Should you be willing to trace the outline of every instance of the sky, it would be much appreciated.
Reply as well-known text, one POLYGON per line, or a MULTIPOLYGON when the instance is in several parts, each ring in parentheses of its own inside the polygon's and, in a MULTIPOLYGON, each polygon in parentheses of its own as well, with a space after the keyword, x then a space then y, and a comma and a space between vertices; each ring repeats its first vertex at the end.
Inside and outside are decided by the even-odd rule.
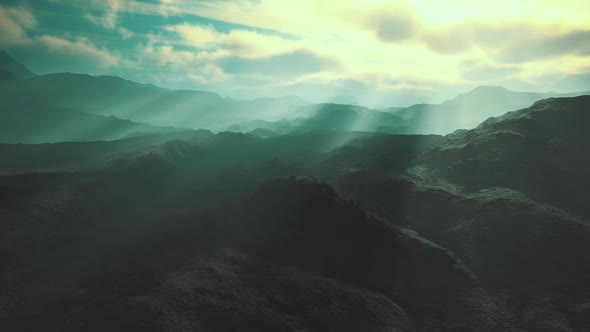
POLYGON ((127 79, 174 89, 209 90, 229 97, 243 99, 296 95, 313 102, 343 102, 374 106, 404 106, 419 102, 438 102, 481 85, 500 85, 517 91, 550 91, 565 92, 590 90, 590 2, 586 0, 501 0, 391 1, 367 0, 127 0, 0 0, 0 47, 37 73, 70 72, 120 76, 127 79))

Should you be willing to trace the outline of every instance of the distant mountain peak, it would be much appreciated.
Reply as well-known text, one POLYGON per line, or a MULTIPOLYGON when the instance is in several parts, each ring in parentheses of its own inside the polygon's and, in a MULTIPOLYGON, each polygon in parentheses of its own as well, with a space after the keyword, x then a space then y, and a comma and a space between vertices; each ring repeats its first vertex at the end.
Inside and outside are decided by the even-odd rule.
POLYGON ((490 91, 494 91, 499 92, 497 91, 507 92, 512 91, 502 86, 487 85, 483 85, 485 86, 479 86, 470 91, 471 92, 477 92, 490 91))
POLYGON ((493 86, 479 86, 465 93, 460 94, 456 97, 469 96, 488 96, 492 97, 497 96, 503 96, 514 92, 510 90, 501 86, 493 86))
POLYGON ((16 60, 3 50, 0 50, 0 69, 8 72, 12 74, 18 78, 29 78, 37 75, 32 72, 24 65, 16 60))
MULTIPOLYGON (((457 101, 461 102, 465 102, 467 100, 480 102, 483 99, 491 101, 498 101, 505 100, 519 94, 519 93, 500 86, 479 86, 467 92, 459 94, 454 98, 449 101, 452 102, 457 101)), ((524 106, 528 106, 530 104, 527 102, 524 106)), ((525 92, 520 94, 526 94, 525 92)))

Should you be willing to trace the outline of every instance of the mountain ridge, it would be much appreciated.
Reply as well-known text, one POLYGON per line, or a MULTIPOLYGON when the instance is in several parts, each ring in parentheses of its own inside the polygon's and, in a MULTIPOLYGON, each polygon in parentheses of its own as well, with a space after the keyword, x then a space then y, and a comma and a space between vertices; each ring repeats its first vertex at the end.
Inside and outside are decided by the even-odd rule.
POLYGON ((23 64, 19 62, 12 57, 4 50, 0 50, 0 69, 6 70, 14 75, 19 78, 29 78, 37 76, 32 72, 23 64))
MULTIPOLYGON (((98 330, 138 330, 171 331, 193 328, 296 330, 322 331, 332 329, 340 331, 509 330, 568 331, 588 328, 590 224, 584 210, 589 166, 587 151, 590 96, 541 100, 530 107, 489 120, 472 130, 457 131, 446 136, 419 136, 337 130, 304 132, 261 138, 250 134, 204 131, 137 137, 112 142, 0 145, 0 232, 0 260, 7 263, 0 270, 0 287, 14 291, 0 294, 0 325, 11 332, 93 326, 98 330)), ((340 112, 340 104, 328 111, 340 112)))
POLYGON ((158 87, 152 84, 144 84, 109 75, 96 76, 67 73, 54 73, 18 80, 6 79, 0 93, 24 98, 33 93, 40 102, 84 112, 102 115, 113 115, 119 118, 161 126, 189 127, 195 129, 226 130, 248 132, 258 129, 271 130, 264 135, 282 134, 292 131, 315 129, 320 126, 324 129, 334 129, 333 123, 342 122, 338 113, 321 121, 314 110, 338 107, 348 112, 348 124, 339 125, 337 129, 361 130, 405 134, 446 134, 458 129, 470 129, 490 117, 500 115, 507 111, 523 108, 542 98, 557 96, 574 96, 585 92, 560 94, 511 91, 499 86, 480 86, 439 104, 417 104, 406 108, 392 107, 382 110, 398 118, 389 117, 378 110, 355 105, 323 103, 311 105, 295 95, 276 98, 260 98, 252 100, 241 100, 222 97, 214 92, 193 90, 171 90, 158 87), (357 113, 350 114, 349 110, 357 113))

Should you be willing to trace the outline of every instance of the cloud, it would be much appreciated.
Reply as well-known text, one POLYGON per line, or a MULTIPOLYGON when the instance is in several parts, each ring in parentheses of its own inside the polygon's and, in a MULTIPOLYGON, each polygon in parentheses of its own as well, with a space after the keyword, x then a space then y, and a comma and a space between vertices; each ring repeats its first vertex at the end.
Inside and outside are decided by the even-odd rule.
POLYGON ((463 78, 469 81, 476 81, 483 82, 493 80, 502 79, 519 72, 519 68, 515 66, 500 66, 485 64, 476 64, 464 63, 462 67, 466 67, 462 73, 463 78))
POLYGON ((0 5, 0 37, 0 46, 4 47, 17 45, 25 43, 28 41, 26 30, 36 26, 36 20, 30 11, 21 7, 6 7, 0 5))
POLYGON ((70 62, 81 63, 79 62, 85 63, 89 62, 100 67, 109 67, 117 65, 119 62, 119 58, 112 55, 107 51, 98 48, 88 42, 88 40, 82 38, 72 41, 52 36, 45 35, 38 38, 41 47, 51 53, 58 55, 63 62, 73 64, 70 62))
POLYGON ((140 52, 143 56, 143 61, 154 62, 173 71, 184 70, 192 80, 202 83, 226 82, 236 84, 263 84, 271 78, 276 85, 277 80, 294 81, 303 75, 338 69, 339 61, 313 51, 306 44, 296 40, 286 39, 280 36, 272 35, 249 30, 235 29, 225 32, 218 31, 211 25, 185 24, 178 24, 164 27, 166 31, 176 34, 178 39, 153 35, 140 52))
POLYGON ((374 29, 376 34, 379 39, 385 42, 396 42, 408 39, 415 35, 417 28, 413 18, 408 13, 385 13, 370 17, 368 25, 370 28, 374 29))
POLYGON ((568 55, 590 56, 590 30, 566 30, 561 26, 556 24, 544 25, 528 23, 517 23, 513 22, 495 23, 469 22, 452 26, 448 28, 432 32, 427 32, 422 39, 430 49, 440 54, 462 54, 474 49, 484 50, 489 58, 499 62, 515 64, 568 55))
POLYGON ((71 71, 95 72, 118 65, 120 61, 119 57, 111 54, 106 50, 94 46, 88 39, 80 38, 73 40, 62 37, 44 34, 38 36, 31 32, 38 32, 36 18, 29 9, 21 7, 8 7, 0 6, 0 45, 25 58, 30 60, 25 62, 36 70, 42 68, 37 72, 71 71))
POLYGON ((133 32, 125 28, 121 27, 117 29, 122 38, 126 40, 129 39, 133 38, 136 35, 133 32))
POLYGON ((220 41, 222 34, 218 33, 211 25, 193 25, 186 23, 182 24, 165 27, 165 30, 176 33, 180 36, 184 43, 198 49, 207 49, 215 47, 220 41))
POLYGON ((519 41, 514 41, 500 51, 496 57, 500 61, 507 63, 519 63, 560 56, 563 55, 569 55, 590 56, 590 30, 579 30, 572 31, 555 36, 544 36, 540 34, 532 35, 526 40, 519 41))
POLYGON ((192 24, 185 23, 165 27, 166 31, 174 33, 178 36, 180 45, 176 45, 168 38, 155 37, 151 44, 146 47, 145 53, 158 59, 159 63, 165 63, 174 67, 185 66, 196 72, 204 79, 202 73, 206 72, 213 73, 217 80, 221 77, 227 80, 230 76, 276 76, 275 79, 291 75, 290 79, 295 79, 300 75, 335 69, 338 65, 337 61, 315 51, 305 42, 295 39, 288 39, 282 36, 263 33, 257 31, 240 29, 234 29, 224 32, 217 31, 212 25, 192 24), (220 69, 225 75, 219 75, 219 71, 211 68, 220 69), (180 46, 190 48, 185 50, 180 46))
POLYGON ((433 29, 424 33, 423 40, 430 49, 436 52, 444 54, 454 54, 463 53, 473 48, 481 48, 487 50, 497 50, 516 42, 526 42, 526 38, 537 35, 543 32, 541 28, 525 24, 504 22, 500 23, 470 22, 463 22, 443 29, 433 29))
MULTIPOLYGON (((590 91, 590 72, 587 71, 583 73, 572 75, 570 75, 563 77, 554 83, 553 86, 556 89, 560 91, 569 91, 567 92, 576 91, 590 91)), ((590 71, 590 67, 588 70, 590 71)))
MULTIPOLYGON (((0 43, 33 43, 42 56, 53 56, 50 69, 68 68, 68 64, 56 65, 59 57, 72 60, 78 70, 86 68, 95 72, 118 70, 132 77, 153 77, 174 87, 214 89, 221 91, 248 91, 254 96, 300 92, 315 96, 334 94, 340 95, 363 94, 361 100, 387 100, 388 95, 405 93, 430 94, 447 86, 455 88, 501 81, 547 86, 542 75, 550 72, 556 77, 585 72, 590 65, 589 35, 590 7, 584 5, 587 0, 562 0, 558 3, 547 0, 494 0, 493 5, 477 6, 465 0, 450 0, 442 2, 415 0, 390 1, 384 0, 236 0, 51 0, 59 10, 68 5, 68 15, 79 12, 78 20, 87 20, 102 28, 80 24, 82 31, 60 31, 64 25, 43 21, 36 25, 24 15, 9 14, 0 9, 0 43)), ((34 13, 38 2, 30 1, 34 13)))
POLYGON ((278 55, 265 58, 253 59, 245 59, 235 56, 220 59, 218 62, 219 66, 227 73, 234 74, 254 74, 281 77, 285 75, 299 75, 309 73, 315 73, 324 71, 337 69, 338 64, 332 60, 322 57, 307 51, 297 51, 292 53, 278 55))
POLYGON ((109 10, 104 14, 103 19, 103 26, 109 29, 114 29, 117 25, 118 13, 123 6, 123 0, 107 0, 107 3, 109 10))
MULTIPOLYGON (((101 9, 103 11, 102 15, 95 15, 88 13, 84 15, 85 19, 95 25, 99 26, 108 30, 117 31, 121 37, 126 40, 134 37, 134 33, 121 25, 119 21, 119 13, 128 7, 134 7, 138 5, 130 6, 135 2, 126 2, 123 0, 108 0, 103 2, 101 9)), ((97 1, 91 1, 92 3, 97 1)))
MULTIPOLYGON (((70 6, 79 10, 83 13, 87 12, 101 11, 103 15, 96 16, 97 20, 90 18, 91 22, 110 29, 114 29, 120 25, 119 16, 122 13, 137 15, 164 16, 173 15, 185 15, 187 12, 180 7, 189 2, 182 0, 159 1, 155 0, 48 0, 52 3, 57 3, 70 6)), ((93 15, 88 15, 87 19, 93 15)))
POLYGON ((212 62, 220 57, 221 55, 215 52, 204 50, 179 50, 168 44, 158 45, 154 42, 150 42, 140 50, 143 60, 162 66, 185 67, 189 67, 212 62))
POLYGON ((464 52, 471 46, 471 37, 470 33, 460 30, 456 30, 445 33, 433 33, 427 34, 423 36, 423 40, 430 49, 438 53, 445 54, 456 54, 464 52))
MULTIPOLYGON (((399 77, 412 74, 423 79, 445 81, 449 84, 462 84, 468 82, 483 82, 511 77, 530 80, 532 71, 542 68, 520 66, 529 61, 537 61, 533 56, 542 58, 553 57, 569 63, 568 72, 575 72, 579 64, 563 57, 572 55, 586 56, 585 45, 590 38, 578 31, 590 21, 590 10, 580 10, 580 0, 563 0, 559 5, 543 0, 524 0, 516 4, 508 0, 495 0, 493 6, 478 7, 466 1, 452 0, 439 4, 408 0, 392 5, 387 1, 330 1, 286 0, 279 3, 268 0, 246 1, 197 1, 177 2, 176 6, 187 13, 218 20, 270 30, 295 36, 292 41, 279 38, 275 42, 248 43, 256 46, 242 52, 258 58, 304 49, 313 53, 337 59, 342 64, 337 75, 344 79, 372 75, 383 78, 389 73, 399 77), (461 68, 461 62, 476 56, 488 65, 478 68, 461 68), (568 38, 550 39, 557 34, 566 34, 568 38), (543 40, 555 45, 543 48, 543 40)), ((206 39, 204 31, 200 39, 196 38, 195 46, 207 39, 226 46, 216 46, 231 53, 227 36, 232 33, 209 35, 206 39)), ((248 41, 242 37, 235 40, 248 41)))
POLYGON ((184 23, 165 27, 166 31, 173 32, 179 35, 183 44, 199 50, 225 50, 230 53, 245 58, 258 58, 267 57, 292 52, 305 46, 304 44, 293 40, 289 40, 279 36, 269 34, 265 34, 250 30, 234 29, 228 32, 218 32, 212 25, 204 25, 184 23))
POLYGON ((222 52, 204 50, 179 50, 168 44, 161 44, 158 38, 152 37, 151 41, 140 49, 141 56, 134 65, 141 71, 151 72, 156 71, 161 74, 156 75, 158 82, 172 83, 171 87, 177 88, 181 87, 178 82, 189 82, 198 83, 199 87, 203 84, 227 81, 231 78, 214 62, 225 54, 222 52), (164 76, 174 76, 173 79, 168 79, 164 76))
MULTIPOLYGON (((101 10, 103 11, 102 15, 97 16, 97 15, 88 14, 84 15, 85 19, 94 24, 102 27, 109 30, 115 30, 118 26, 118 18, 119 12, 125 8, 125 0, 103 0, 102 3, 101 10)), ((91 5, 97 1, 90 1, 91 5)))

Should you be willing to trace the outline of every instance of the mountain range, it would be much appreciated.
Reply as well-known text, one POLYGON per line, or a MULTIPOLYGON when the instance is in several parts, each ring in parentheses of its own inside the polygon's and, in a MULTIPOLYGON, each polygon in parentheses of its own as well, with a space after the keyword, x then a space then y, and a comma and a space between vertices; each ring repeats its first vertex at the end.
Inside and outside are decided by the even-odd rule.
MULTIPOLYGON (((250 132, 256 130, 265 130, 265 136, 295 132, 330 129, 398 134, 447 134, 458 129, 470 129, 488 118, 529 106, 532 102, 551 97, 566 97, 588 94, 584 92, 563 94, 514 92, 500 87, 479 87, 440 104, 420 104, 404 108, 395 107, 379 110, 344 104, 312 104, 294 96, 248 100, 224 98, 214 93, 203 91, 163 89, 150 84, 141 84, 111 76, 93 76, 82 74, 64 73, 35 75, 3 51, 0 56, 0 68, 19 79, 5 81, 0 93, 2 110, 14 113, 1 121, 9 127, 14 120, 20 132, 25 132, 17 115, 23 103, 30 104, 29 111, 37 110, 41 115, 56 110, 64 118, 63 110, 103 116, 163 127, 174 127, 220 131, 250 132)), ((135 127, 128 122, 118 122, 118 126, 125 129, 104 137, 77 137, 74 133, 70 139, 62 137, 57 140, 85 140, 122 138, 124 134, 137 136, 135 132, 144 133, 166 131, 161 128, 135 127)), ((46 134, 44 128, 34 128, 37 136, 46 134)), ((12 135, 3 142, 19 142, 18 138, 12 135)), ((69 127, 76 127, 77 119, 72 119, 69 127)), ((86 127, 82 118, 80 127, 86 127)))
POLYGON ((22 77, 14 74, 0 85, 0 316, 0 329, 10 331, 578 331, 590 330, 590 212, 584 198, 590 183, 589 133, 590 97, 514 92, 498 87, 481 87, 441 104, 376 110, 354 105, 308 103, 293 96, 246 101, 224 98, 209 92, 167 90, 114 77, 98 77, 76 74, 57 74, 22 77))

